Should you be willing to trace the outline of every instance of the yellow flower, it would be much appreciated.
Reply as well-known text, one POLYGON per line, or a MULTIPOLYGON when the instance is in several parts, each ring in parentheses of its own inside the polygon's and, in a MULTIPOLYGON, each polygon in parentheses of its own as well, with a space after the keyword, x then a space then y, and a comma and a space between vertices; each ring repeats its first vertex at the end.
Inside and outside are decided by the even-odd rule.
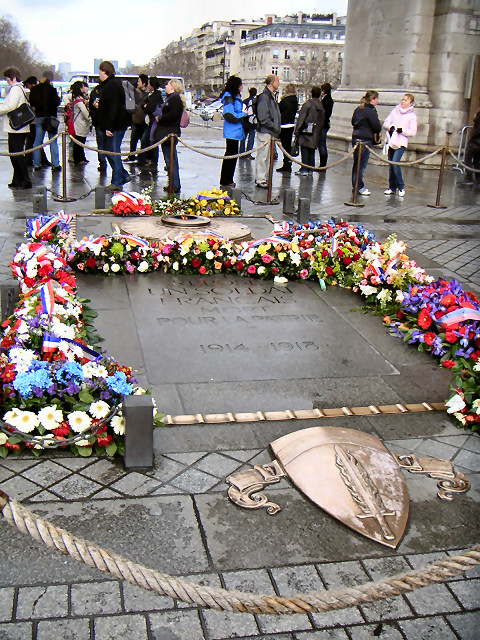
POLYGON ((278 254, 278 258, 280 262, 282 262, 284 261, 286 257, 286 253, 285 252, 281 252, 279 253, 278 254))

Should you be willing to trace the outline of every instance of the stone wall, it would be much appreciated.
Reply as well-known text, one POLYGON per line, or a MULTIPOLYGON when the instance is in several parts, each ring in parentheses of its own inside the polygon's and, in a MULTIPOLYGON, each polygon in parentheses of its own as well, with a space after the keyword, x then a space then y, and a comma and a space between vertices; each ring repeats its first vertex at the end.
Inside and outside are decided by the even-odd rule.
POLYGON ((480 0, 404 0, 394 3, 389 0, 354 0, 348 6, 344 64, 341 87, 333 93, 335 103, 330 134, 340 149, 345 148, 346 142, 351 136, 351 116, 361 97, 367 89, 376 89, 380 95, 378 110, 380 119, 385 118, 406 91, 414 93, 418 123, 418 132, 411 149, 426 149, 441 146, 444 142, 447 129, 453 131, 451 142, 453 149, 458 142, 460 129, 469 122, 470 99, 464 97, 466 76, 473 56, 480 51, 480 0))

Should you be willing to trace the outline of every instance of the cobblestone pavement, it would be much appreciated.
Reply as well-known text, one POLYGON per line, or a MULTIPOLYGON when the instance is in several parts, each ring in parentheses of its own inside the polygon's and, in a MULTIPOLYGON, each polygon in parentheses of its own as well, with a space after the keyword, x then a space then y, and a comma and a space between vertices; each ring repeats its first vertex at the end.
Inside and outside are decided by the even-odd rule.
MULTIPOLYGON (((480 449, 478 436, 455 429, 444 413, 352 418, 328 421, 379 435, 391 451, 441 457, 452 461, 472 482, 470 493, 443 504, 435 498, 435 481, 405 475, 411 503, 409 528, 397 552, 360 539, 309 503, 285 480, 269 492, 283 508, 276 518, 237 509, 226 498, 225 477, 235 471, 272 460, 266 445, 281 434, 318 423, 289 425, 284 423, 175 427, 155 431, 155 468, 151 471, 126 471, 120 461, 103 458, 74 458, 60 451, 37 458, 28 455, 0 460, 0 488, 34 512, 79 536, 155 569, 189 578, 194 582, 245 591, 283 595, 350 586, 422 566, 468 547, 478 536, 480 449)), ((480 621, 478 566, 453 580, 386 601, 320 614, 281 616, 235 615, 202 609, 145 591, 107 576, 47 550, 0 521, 0 640, 45 640, 54 637, 71 640, 109 640, 123 637, 135 640, 209 640, 237 638, 284 640, 365 640, 378 637, 384 640, 477 640, 480 621)), ((311 179, 274 174, 274 196, 281 198, 281 188, 294 187, 302 197, 311 197, 312 219, 333 217, 360 221, 381 239, 394 232, 407 243, 409 254, 432 275, 454 277, 480 295, 479 192, 455 185, 460 174, 447 171, 441 201, 448 209, 426 208, 436 200, 437 171, 406 168, 407 196, 403 199, 385 198, 387 169, 370 163, 364 179, 373 193, 362 208, 348 207, 351 159, 326 174, 311 179)), ((31 195, 7 190, 11 167, 7 158, 0 158, 0 280, 9 280, 8 262, 23 234, 26 214, 31 210, 31 195)), ((180 146, 180 164, 185 195, 218 184, 219 160, 199 158, 180 146)), ((392 388, 390 402, 409 402, 413 387, 421 388, 422 399, 433 401, 445 398, 442 380, 421 360, 424 373, 412 378, 411 389, 401 378, 382 375, 392 388)), ((248 215, 270 215, 282 219, 282 205, 260 205, 249 202, 266 197, 252 186, 253 162, 239 161, 236 179, 244 195, 242 210, 248 215)), ((69 169, 68 193, 79 197, 98 183, 94 153, 86 152, 91 162, 85 170, 69 169)), ((223 154, 223 142, 216 127, 189 126, 184 139, 205 150, 223 154)), ((348 405, 348 388, 357 382, 342 376, 323 383, 330 386, 330 406, 348 405)), ((92 195, 75 203, 54 203, 49 195, 49 209, 86 214, 94 207, 92 195)), ((62 184, 47 170, 33 181, 60 193, 62 184)), ((379 349, 400 370, 422 354, 406 355, 399 365, 383 344, 379 349)), ((133 190, 150 183, 150 174, 137 174, 131 164, 133 190)), ((242 384, 231 382, 226 370, 217 377, 235 394, 242 394, 242 384)), ((356 319, 355 330, 366 334, 375 330, 368 320, 356 319)), ((337 293, 333 304, 344 318, 346 304, 337 293)), ((217 391, 207 385, 203 387, 207 402, 217 391)), ((269 403, 268 384, 257 384, 269 403)), ((251 227, 261 229, 264 221, 251 219, 251 227)), ((82 218, 82 228, 97 219, 82 218)), ((374 378, 366 378, 365 386, 378 384, 374 378)), ((154 191, 160 195, 164 173, 154 191)), ((391 350, 397 358, 401 345, 391 350)), ((299 380, 306 388, 313 381, 299 380)), ((161 409, 163 396, 155 396, 161 409)))

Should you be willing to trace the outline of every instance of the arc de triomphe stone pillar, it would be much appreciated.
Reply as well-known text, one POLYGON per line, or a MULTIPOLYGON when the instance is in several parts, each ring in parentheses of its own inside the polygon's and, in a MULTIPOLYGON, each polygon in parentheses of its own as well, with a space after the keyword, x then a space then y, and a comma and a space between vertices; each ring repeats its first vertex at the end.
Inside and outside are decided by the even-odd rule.
MULTIPOLYGON (((350 123, 352 114, 366 90, 375 88, 380 94, 377 110, 382 121, 405 92, 414 93, 419 132, 412 142, 412 150, 441 146, 444 142, 447 129, 453 131, 452 144, 457 140, 460 129, 469 122, 469 114, 472 100, 478 105, 478 97, 473 90, 472 71, 480 50, 480 0, 403 0, 399 3, 388 0, 349 0, 342 83, 332 95, 335 102, 330 133, 338 141, 340 148, 344 140, 351 138, 352 128, 350 123)), ((480 66, 477 61, 476 75, 480 66)))

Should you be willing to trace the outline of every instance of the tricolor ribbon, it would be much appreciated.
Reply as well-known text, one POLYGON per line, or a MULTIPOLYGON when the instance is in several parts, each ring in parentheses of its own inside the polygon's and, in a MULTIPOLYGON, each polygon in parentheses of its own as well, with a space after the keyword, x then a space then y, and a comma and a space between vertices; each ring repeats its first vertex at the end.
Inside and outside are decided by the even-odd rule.
POLYGON ((459 308, 439 318, 437 322, 442 326, 447 328, 455 324, 469 320, 480 321, 480 310, 473 309, 467 308, 459 308))
POLYGON ((40 295, 42 311, 52 316, 55 302, 53 288, 51 279, 40 287, 40 295))
POLYGON ((82 357, 90 361, 101 357, 101 354, 92 349, 86 345, 77 340, 65 338, 59 338, 51 334, 44 334, 42 345, 42 351, 46 353, 51 353, 58 349, 60 342, 66 342, 80 349, 82 353, 82 357))

